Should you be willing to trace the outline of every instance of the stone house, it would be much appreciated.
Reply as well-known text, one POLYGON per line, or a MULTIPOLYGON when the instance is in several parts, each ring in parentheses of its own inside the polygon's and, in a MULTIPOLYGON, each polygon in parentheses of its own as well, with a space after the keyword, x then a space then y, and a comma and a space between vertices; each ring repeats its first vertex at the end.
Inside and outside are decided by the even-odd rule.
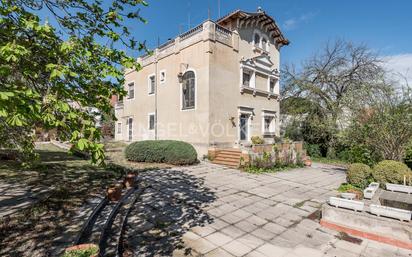
POLYGON ((289 44, 272 17, 260 9, 253 13, 237 10, 215 21, 208 20, 188 31, 154 49, 153 54, 139 57, 138 61, 142 66, 141 71, 125 70, 125 88, 129 95, 115 103, 115 113, 117 120, 115 127, 115 140, 132 141, 155 139, 171 139, 189 142, 197 149, 199 155, 206 154, 211 147, 226 148, 240 148, 249 144, 252 136, 262 136, 268 143, 272 142, 275 135, 279 136, 279 67, 281 47, 289 44))

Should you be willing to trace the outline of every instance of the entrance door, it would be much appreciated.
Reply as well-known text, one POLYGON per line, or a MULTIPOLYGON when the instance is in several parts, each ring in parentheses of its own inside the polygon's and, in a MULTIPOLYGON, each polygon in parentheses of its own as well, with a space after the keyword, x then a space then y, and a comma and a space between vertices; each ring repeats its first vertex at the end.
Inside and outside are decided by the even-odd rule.
POLYGON ((128 121, 128 140, 131 141, 132 141, 133 129, 133 118, 129 118, 128 121))
POLYGON ((241 141, 245 141, 249 139, 248 138, 249 117, 247 114, 242 114, 241 113, 239 122, 240 134, 240 139, 241 141))

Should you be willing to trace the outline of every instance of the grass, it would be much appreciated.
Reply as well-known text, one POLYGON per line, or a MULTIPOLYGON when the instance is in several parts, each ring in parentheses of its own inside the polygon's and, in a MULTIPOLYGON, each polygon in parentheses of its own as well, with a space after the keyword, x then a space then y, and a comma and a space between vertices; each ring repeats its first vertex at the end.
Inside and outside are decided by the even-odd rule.
POLYGON ((243 168, 243 170, 249 173, 255 174, 270 173, 274 173, 288 170, 292 169, 299 168, 303 167, 303 165, 293 164, 289 164, 291 165, 282 165, 271 167, 264 168, 262 167, 251 166, 243 168))
POLYGON ((315 162, 321 163, 334 165, 342 167, 347 168, 347 167, 350 163, 347 162, 342 160, 336 159, 332 159, 324 157, 311 157, 312 161, 315 162))
POLYGON ((354 186, 350 184, 346 183, 342 183, 337 190, 339 191, 337 192, 346 192, 352 190, 358 191, 362 191, 362 189, 354 186))
POLYGON ((40 161, 29 168, 23 168, 17 163, 13 161, 0 161, 0 184, 5 187, 4 194, 10 197, 0 201, 7 204, 6 211, 15 209, 15 213, 0 219, 0 255, 23 256, 28 253, 34 253, 30 256, 48 256, 52 247, 65 247, 64 242, 76 235, 82 224, 82 220, 78 221, 79 211, 92 196, 104 193, 107 187, 122 178, 126 171, 125 167, 109 165, 105 168, 91 165, 89 161, 68 154, 63 150, 51 144, 39 145, 36 151, 40 154, 40 161), (21 201, 28 203, 24 208, 18 206, 21 201))

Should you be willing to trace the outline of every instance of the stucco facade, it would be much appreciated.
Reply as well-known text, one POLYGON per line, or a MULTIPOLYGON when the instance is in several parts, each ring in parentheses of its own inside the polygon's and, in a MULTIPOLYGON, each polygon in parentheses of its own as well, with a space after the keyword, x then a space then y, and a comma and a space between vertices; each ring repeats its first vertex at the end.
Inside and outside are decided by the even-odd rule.
POLYGON ((142 67, 138 72, 130 70, 125 71, 125 90, 129 92, 128 96, 116 103, 115 112, 117 119, 115 133, 115 140, 134 141, 152 139, 169 139, 182 140, 193 144, 200 155, 206 153, 209 147, 239 147, 250 142, 251 136, 262 136, 267 141, 271 141, 275 135, 279 135, 279 68, 280 48, 288 43, 272 19, 262 11, 251 13, 236 11, 215 22, 206 21, 200 25, 155 49, 153 55, 140 57, 138 60, 142 67))

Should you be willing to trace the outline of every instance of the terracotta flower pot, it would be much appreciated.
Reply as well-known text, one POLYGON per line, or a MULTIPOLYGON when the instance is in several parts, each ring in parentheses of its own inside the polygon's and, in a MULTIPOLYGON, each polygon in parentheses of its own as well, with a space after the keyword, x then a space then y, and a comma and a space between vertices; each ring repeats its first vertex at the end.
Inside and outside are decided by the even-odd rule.
POLYGON ((99 249, 97 245, 93 244, 79 244, 81 245, 77 245, 69 247, 65 249, 65 252, 78 251, 82 251, 86 250, 90 248, 97 248, 97 253, 89 256, 92 257, 98 257, 99 253, 99 249))
POLYGON ((128 173, 125 178, 124 181, 124 186, 125 184, 126 188, 129 188, 134 187, 135 183, 135 180, 137 175, 134 173, 128 173))
POLYGON ((312 160, 308 159, 307 158, 304 162, 304 165, 308 167, 310 167, 312 164, 312 160))
POLYGON ((110 186, 107 190, 107 196, 110 201, 116 201, 120 200, 122 191, 122 189, 120 185, 116 185, 114 186, 110 186))

